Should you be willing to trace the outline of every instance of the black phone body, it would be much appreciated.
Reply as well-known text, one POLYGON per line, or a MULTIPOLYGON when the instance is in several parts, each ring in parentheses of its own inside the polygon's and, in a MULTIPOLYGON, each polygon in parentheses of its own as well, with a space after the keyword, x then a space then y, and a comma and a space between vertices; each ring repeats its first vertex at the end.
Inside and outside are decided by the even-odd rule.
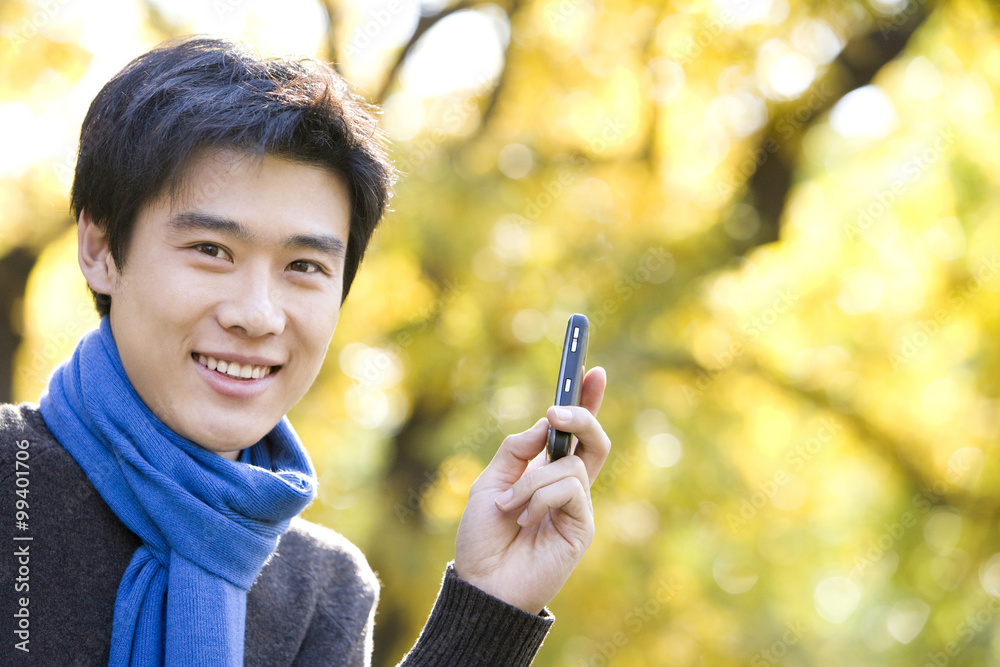
MULTIPOLYGON (((561 358, 554 405, 559 406, 574 406, 579 405, 581 386, 584 372, 589 334, 589 319, 583 314, 573 314, 568 321, 561 358)), ((551 462, 572 453, 572 443, 573 437, 571 433, 560 431, 549 425, 547 441, 547 456, 551 462)))

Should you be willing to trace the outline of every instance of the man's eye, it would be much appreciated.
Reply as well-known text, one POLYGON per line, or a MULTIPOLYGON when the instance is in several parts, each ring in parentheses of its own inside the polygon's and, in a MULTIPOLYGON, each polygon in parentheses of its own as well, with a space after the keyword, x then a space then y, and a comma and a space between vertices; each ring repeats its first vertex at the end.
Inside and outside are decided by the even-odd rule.
POLYGON ((300 272, 311 273, 322 271, 321 267, 315 262, 304 260, 298 260, 293 262, 289 265, 292 270, 300 272))
POLYGON ((195 246, 201 253, 214 257, 224 258, 229 255, 226 250, 221 246, 210 243, 202 243, 195 246))

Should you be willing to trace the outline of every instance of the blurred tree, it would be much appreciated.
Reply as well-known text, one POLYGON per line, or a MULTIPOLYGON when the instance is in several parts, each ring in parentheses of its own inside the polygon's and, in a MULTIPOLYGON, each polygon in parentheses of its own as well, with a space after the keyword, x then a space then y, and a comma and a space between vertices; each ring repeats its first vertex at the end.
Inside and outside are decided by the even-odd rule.
MULTIPOLYGON (((593 493, 600 534, 576 575, 552 605, 559 620, 536 665, 999 664, 1000 563, 997 443, 1000 439, 998 364, 1000 246, 995 95, 1000 81, 999 9, 988 0, 682 0, 649 3, 570 0, 358 4, 323 0, 326 33, 315 48, 384 109, 384 126, 404 176, 389 214, 347 303, 325 369, 291 417, 314 455, 323 490, 307 516, 345 533, 366 552, 385 583, 376 634, 376 664, 392 664, 414 639, 432 602, 469 485, 505 434, 527 428, 549 405, 566 315, 585 311, 593 322, 590 365, 605 365, 612 383, 600 416, 616 447, 593 493)), ((65 205, 66 168, 5 153, 0 191, 8 216, 0 230, 2 355, 15 358, 14 397, 35 401, 49 369, 66 354, 90 317, 79 281, 61 302, 52 293, 74 274, 75 249, 65 205)), ((67 96, 99 54, 55 36, 58 15, 32 30, 36 5, 0 4, 0 24, 11 36, 0 59, 0 120, 67 96)), ((140 4, 147 45, 202 25, 153 0, 140 4)), ((259 11, 249 1, 226 3, 225 18, 259 11)))

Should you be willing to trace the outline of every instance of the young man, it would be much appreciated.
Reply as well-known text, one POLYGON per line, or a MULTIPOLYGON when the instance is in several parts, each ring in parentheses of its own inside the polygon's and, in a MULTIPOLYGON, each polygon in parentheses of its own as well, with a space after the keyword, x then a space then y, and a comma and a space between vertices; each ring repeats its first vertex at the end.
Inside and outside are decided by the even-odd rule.
MULTIPOLYGON (((171 42, 131 62, 95 98, 83 126, 71 206, 78 218, 79 260, 102 320, 52 376, 39 405, 0 406, 4 524, 8 530, 3 567, 3 616, 8 622, 0 663, 54 665, 369 665, 378 582, 359 551, 338 534, 296 518, 315 495, 316 477, 305 449, 284 416, 314 382, 371 234, 386 208, 394 175, 371 116, 330 68, 310 61, 260 60, 231 43, 201 38, 171 42)), ((578 563, 595 533, 589 490, 611 447, 596 417, 607 380, 599 368, 584 378, 582 408, 552 409, 528 431, 505 438, 493 460, 473 486, 438 600, 417 643, 402 662, 407 665, 528 665, 554 619, 544 609, 578 563), (540 459, 549 422, 579 437, 577 454, 544 466, 540 459)))

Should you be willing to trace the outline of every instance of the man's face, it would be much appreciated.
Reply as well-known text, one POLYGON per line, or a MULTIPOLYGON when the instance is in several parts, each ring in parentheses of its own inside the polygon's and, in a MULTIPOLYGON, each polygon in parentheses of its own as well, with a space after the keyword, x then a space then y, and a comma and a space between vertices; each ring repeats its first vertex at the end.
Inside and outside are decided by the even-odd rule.
POLYGON ((232 458, 265 435, 308 390, 319 371, 338 319, 350 212, 349 195, 341 178, 325 169, 268 156, 261 163, 236 153, 215 151, 203 154, 191 164, 186 183, 175 200, 164 194, 139 213, 122 272, 117 272, 109 255, 103 258, 110 280, 111 294, 110 322, 126 373, 145 404, 172 430, 206 448, 232 458))

